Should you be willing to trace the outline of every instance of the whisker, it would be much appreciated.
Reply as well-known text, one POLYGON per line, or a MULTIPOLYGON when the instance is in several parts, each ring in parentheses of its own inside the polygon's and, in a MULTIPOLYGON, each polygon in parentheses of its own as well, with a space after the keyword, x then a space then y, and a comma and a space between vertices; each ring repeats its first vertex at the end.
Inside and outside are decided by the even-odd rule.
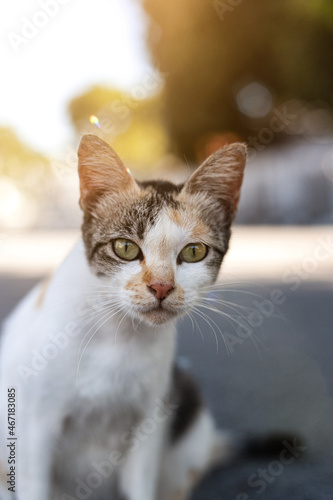
POLYGON ((219 292, 225 294, 231 292, 229 293, 234 293, 246 295, 260 299, 264 299, 264 295, 240 288, 241 289, 233 289, 229 288, 227 289, 223 289, 215 288, 214 290, 210 290, 206 291, 207 293, 212 292, 219 292))
POLYGON ((84 312, 85 313, 79 315, 79 318, 82 319, 86 318, 90 316, 94 316, 96 313, 103 312, 107 306, 117 306, 123 304, 123 301, 120 300, 116 302, 115 302, 111 300, 98 304, 97 307, 94 305, 88 306, 88 310, 84 312))
POLYGON ((212 322, 217 328, 224 342, 226 350, 229 357, 229 352, 223 333, 219 327, 214 320, 207 315, 202 311, 197 309, 198 308, 194 308, 193 311, 195 313, 205 321, 210 327, 214 335, 216 343, 217 353, 219 352, 219 347, 217 334, 214 327, 210 322, 212 322))
MULTIPOLYGON (((250 338, 251 341, 254 345, 257 351, 259 356, 261 357, 256 343, 260 344, 264 349, 265 347, 265 346, 261 339, 254 333, 253 332, 246 338, 250 338)), ((206 308, 213 312, 221 314, 221 316, 224 316, 223 312, 219 310, 217 310, 210 308, 206 308)), ((222 334, 225 345, 226 343, 225 338, 223 334, 222 334)), ((233 319, 230 315, 228 318, 229 320, 233 319)), ((229 356, 229 350, 227 346, 226 347, 229 356)), ((238 326, 241 326, 237 321, 236 322, 238 326)), ((206 307, 202 305, 201 305, 201 307, 206 307)), ((252 327, 251 327, 252 329, 254 328, 252 327)))
MULTIPOLYGON (((66 305, 68 304, 68 300, 72 298, 74 296, 80 297, 85 292, 69 293, 67 292, 63 297, 55 301, 43 308, 42 312, 42 316, 43 314, 47 314, 51 312, 58 307, 61 307, 62 305, 66 305)), ((90 299, 92 300, 98 297, 104 297, 104 293, 103 295, 96 294, 92 294, 88 296, 86 296, 82 299, 85 301, 90 299)), ((107 296, 111 299, 117 298, 121 298, 119 294, 109 295, 111 294, 106 294, 105 297, 107 297, 107 296)), ((76 304, 77 307, 82 306, 82 301, 81 301, 76 304)), ((37 322, 40 318, 40 316, 39 315, 36 319, 37 322)))
POLYGON ((237 280, 228 281, 224 281, 220 280, 214 283, 207 285, 205 285, 201 288, 206 288, 221 287, 219 286, 225 287, 230 285, 233 286, 237 285, 246 286, 251 286, 259 288, 266 288, 262 285, 257 283, 258 282, 253 282, 245 280, 241 280, 237 279, 237 280))
POLYGON ((189 318, 191 322, 192 328, 192 334, 194 331, 195 327, 193 319, 189 311, 186 311, 186 314, 189 318))
MULTIPOLYGON (((246 319, 246 314, 250 314, 253 310, 257 310, 256 306, 253 303, 252 307, 246 306, 241 305, 230 301, 226 301, 223 299, 217 299, 206 297, 203 299, 200 296, 200 300, 208 302, 212 302, 216 304, 220 304, 223 306, 229 307, 246 319), (237 308, 244 310, 242 314, 241 311, 237 311, 237 308)), ((280 308, 276 304, 272 303, 274 308, 274 312, 270 313, 269 317, 273 318, 277 318, 282 320, 286 320, 284 313, 280 311, 280 308)), ((264 298, 263 296, 263 300, 267 300, 264 298)))
POLYGON ((185 311, 186 313, 190 318, 192 322, 193 327, 193 320, 196 326, 199 331, 203 344, 204 342, 204 336, 200 326, 195 317, 192 318, 191 312, 193 311, 189 308, 185 311))
POLYGON ((124 315, 123 315, 118 324, 117 329, 115 335, 115 346, 117 349, 117 336, 120 325, 125 318, 129 312, 130 311, 125 311, 124 315))
POLYGON ((219 314, 224 317, 233 322, 236 323, 237 326, 239 326, 239 322, 229 314, 224 311, 222 311, 220 310, 204 304, 200 304, 200 307, 204 308, 212 312, 219 314))
POLYGON ((226 301, 223 299, 218 299, 207 297, 203 298, 202 299, 207 302, 211 302, 225 306, 231 308, 237 312, 237 308, 242 309, 246 311, 250 311, 253 309, 250 307, 244 306, 240 304, 238 304, 234 302, 226 301))
MULTIPOLYGON (((101 317, 90 327, 81 341, 78 351, 78 356, 81 348, 84 341, 89 334, 92 329, 96 326, 99 321, 103 319, 106 315, 113 311, 119 309, 117 308, 121 306, 121 304, 116 305, 112 304, 110 304, 110 306, 105 307, 100 311, 94 313, 94 317, 95 316, 100 313, 102 314, 102 317, 101 317)), ((82 325, 82 330, 90 321, 94 318, 91 318, 82 325)))
POLYGON ((206 319, 206 321, 210 326, 214 333, 216 342, 217 344, 217 353, 218 351, 218 342, 215 329, 214 328, 211 324, 212 323, 214 324, 220 333, 223 338, 223 334, 221 330, 215 321, 209 316, 201 310, 197 308, 194 308, 194 312, 195 311, 201 315, 202 319, 206 319))
MULTIPOLYGON (((265 347, 264 344, 258 336, 253 333, 251 333, 248 338, 250 338, 253 343, 255 344, 257 350, 257 347, 255 343, 256 340, 262 347, 265 347)), ((205 307, 215 313, 220 314, 223 316, 225 315, 223 311, 214 308, 210 308, 204 305, 201 305, 201 307, 205 307)), ((230 321, 232 318, 237 324, 237 326, 243 326, 236 320, 234 320, 230 315, 229 317, 230 321)), ((246 320, 247 319, 242 316, 241 318, 246 320)), ((254 326, 253 328, 250 324, 251 329, 254 330, 254 326)))
MULTIPOLYGON (((111 314, 108 311, 107 317, 97 328, 93 333, 86 344, 84 348, 78 361, 77 370, 76 382, 77 390, 79 387, 79 377, 80 365, 84 354, 88 346, 95 335, 102 326, 111 318, 122 310, 122 308, 120 308, 111 314)), ((96 322, 94 326, 106 316, 104 314, 103 318, 101 318, 96 322)))
MULTIPOLYGON (((210 285, 201 287, 201 290, 207 292, 205 293, 213 292, 217 292, 225 293, 227 292, 236 293, 248 295, 258 298, 263 298, 263 295, 247 290, 243 288, 227 288, 225 287, 221 284, 212 284, 214 285, 210 285)), ((267 294, 267 289, 264 288, 265 293, 267 294)))

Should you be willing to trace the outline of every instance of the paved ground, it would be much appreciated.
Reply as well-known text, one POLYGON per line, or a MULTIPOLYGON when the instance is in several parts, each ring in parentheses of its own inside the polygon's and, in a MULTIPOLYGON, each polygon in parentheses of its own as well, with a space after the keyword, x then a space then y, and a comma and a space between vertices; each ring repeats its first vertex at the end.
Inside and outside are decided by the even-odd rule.
MULTIPOLYGON (((260 498, 264 500, 283 499, 318 500, 333 499, 333 375, 332 356, 333 348, 331 307, 333 302, 333 286, 311 284, 303 285, 297 292, 273 283, 262 288, 253 286, 234 293, 225 294, 229 299, 253 309, 253 297, 244 292, 251 291, 267 298, 276 287, 283 291, 286 302, 274 311, 275 315, 264 319, 260 328, 253 329, 252 336, 246 340, 239 337, 229 322, 220 319, 219 325, 224 333, 232 333, 236 338, 230 337, 228 356, 221 340, 219 354, 208 327, 201 322, 205 342, 185 324, 180 336, 180 352, 189 358, 192 370, 200 381, 209 404, 220 426, 250 433, 259 431, 288 430, 294 435, 302 435, 306 442, 307 448, 291 466, 272 462, 273 458, 263 460, 259 462, 244 461, 219 470, 204 481, 192 500, 246 500, 260 498), (258 478, 258 469, 267 469, 269 473, 266 480, 258 478)), ((252 317, 244 310, 245 325, 252 317)), ((274 459, 279 460, 278 453, 274 459)))
MULTIPOLYGON (((311 257, 318 242, 312 238, 306 254, 299 263, 303 271, 303 278, 297 279, 290 262, 285 268, 290 279, 278 279, 280 271, 270 272, 266 264, 266 281, 262 268, 255 280, 255 271, 260 265, 259 261, 247 276, 251 282, 226 286, 215 297, 235 304, 219 305, 220 309, 232 315, 229 319, 207 311, 215 331, 200 317, 196 317, 199 328, 193 329, 190 321, 186 320, 180 325, 179 352, 182 361, 195 374, 201 385, 207 402, 220 426, 247 433, 287 430, 292 436, 302 435, 306 442, 306 451, 297 453, 293 464, 286 464, 277 456, 260 460, 243 460, 215 471, 202 483, 193 496, 193 500, 324 500, 333 499, 333 330, 332 308, 333 302, 332 262, 323 261, 310 273, 310 264, 303 259, 311 257), (243 325, 240 329, 234 318, 243 325), (308 270, 305 277, 304 265, 308 270)), ((0 277, 0 321, 39 277, 39 273, 5 273, 2 267, 0 277)), ((287 255, 292 253, 291 246, 285 245, 287 255)), ((240 269, 245 269, 245 264, 239 261, 240 269)), ((253 229, 248 238, 257 234, 253 229)))

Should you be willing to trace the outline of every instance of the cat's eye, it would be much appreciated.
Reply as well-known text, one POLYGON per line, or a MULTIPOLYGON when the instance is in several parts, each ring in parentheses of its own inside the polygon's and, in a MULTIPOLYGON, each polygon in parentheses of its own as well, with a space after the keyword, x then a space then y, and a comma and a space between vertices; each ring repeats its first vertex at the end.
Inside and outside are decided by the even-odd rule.
POLYGON ((139 258, 141 252, 139 246, 135 243, 129 240, 121 238, 119 238, 113 241, 113 248, 116 255, 123 259, 128 261, 132 261, 138 258, 139 258))
POLYGON ((207 254, 208 249, 206 245, 202 243, 190 243, 181 250, 179 257, 181 261, 184 261, 189 263, 193 263, 201 261, 207 254))

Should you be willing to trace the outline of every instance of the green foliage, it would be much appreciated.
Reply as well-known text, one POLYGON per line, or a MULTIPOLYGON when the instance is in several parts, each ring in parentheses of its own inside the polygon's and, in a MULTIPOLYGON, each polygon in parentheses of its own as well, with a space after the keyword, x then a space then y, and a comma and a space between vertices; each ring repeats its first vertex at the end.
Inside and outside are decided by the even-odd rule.
POLYGON ((160 70, 166 74, 164 116, 174 149, 180 156, 186 155, 189 160, 197 157, 198 144, 208 134, 235 133, 244 140, 254 131, 266 126, 271 116, 267 115, 267 121, 250 119, 239 111, 235 97, 240 88, 252 81, 260 82, 271 91, 274 107, 292 98, 316 104, 317 100, 329 107, 333 107, 333 77, 332 66, 333 42, 333 5, 331 0, 281 0, 277 1, 257 0, 184 0, 180 1, 143 0, 143 4, 151 19, 148 42, 154 60, 160 70))
POLYGON ((95 87, 70 102, 69 110, 74 126, 79 133, 95 133, 111 144, 124 161, 138 169, 147 167, 152 164, 165 154, 168 148, 168 139, 162 121, 162 102, 160 94, 149 98, 146 91, 147 97, 141 99, 132 94, 127 94, 118 90, 101 87, 95 87), (98 118, 100 128, 89 121, 91 114, 98 118))
POLYGON ((0 175, 15 179, 17 183, 23 186, 28 185, 35 181, 39 177, 44 175, 49 169, 48 160, 43 156, 35 152, 21 142, 12 130, 2 127, 4 128, 0 128, 0 175))

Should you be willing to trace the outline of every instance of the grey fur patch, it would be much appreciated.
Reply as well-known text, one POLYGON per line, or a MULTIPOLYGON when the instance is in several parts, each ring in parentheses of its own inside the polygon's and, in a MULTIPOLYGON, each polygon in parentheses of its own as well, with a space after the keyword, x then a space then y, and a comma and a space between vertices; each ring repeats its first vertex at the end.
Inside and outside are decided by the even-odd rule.
POLYGON ((185 371, 176 365, 174 364, 171 384, 170 399, 177 407, 177 409, 174 414, 170 426, 170 438, 171 444, 173 444, 180 440, 189 430, 196 419, 203 405, 200 392, 198 386, 192 377, 185 371))
POLYGON ((88 499, 97 500, 103 500, 104 498, 121 499, 118 482, 119 471, 117 466, 113 464, 111 458, 112 452, 119 454, 120 460, 126 456, 132 444, 131 433, 142 419, 142 414, 130 405, 121 411, 113 406, 111 402, 101 401, 99 406, 91 406, 84 400, 78 402, 72 411, 64 418, 53 459, 52 476, 53 500, 63 500, 63 494, 71 495, 76 499, 76 490, 78 484, 87 483, 88 474, 96 473, 97 469, 86 455, 86 451, 90 449, 99 449, 104 451, 95 456, 95 464, 107 463, 110 473, 104 475, 98 472, 100 484, 95 488, 91 487, 91 493, 88 499), (128 431, 129 439, 123 440, 124 429, 128 431))

